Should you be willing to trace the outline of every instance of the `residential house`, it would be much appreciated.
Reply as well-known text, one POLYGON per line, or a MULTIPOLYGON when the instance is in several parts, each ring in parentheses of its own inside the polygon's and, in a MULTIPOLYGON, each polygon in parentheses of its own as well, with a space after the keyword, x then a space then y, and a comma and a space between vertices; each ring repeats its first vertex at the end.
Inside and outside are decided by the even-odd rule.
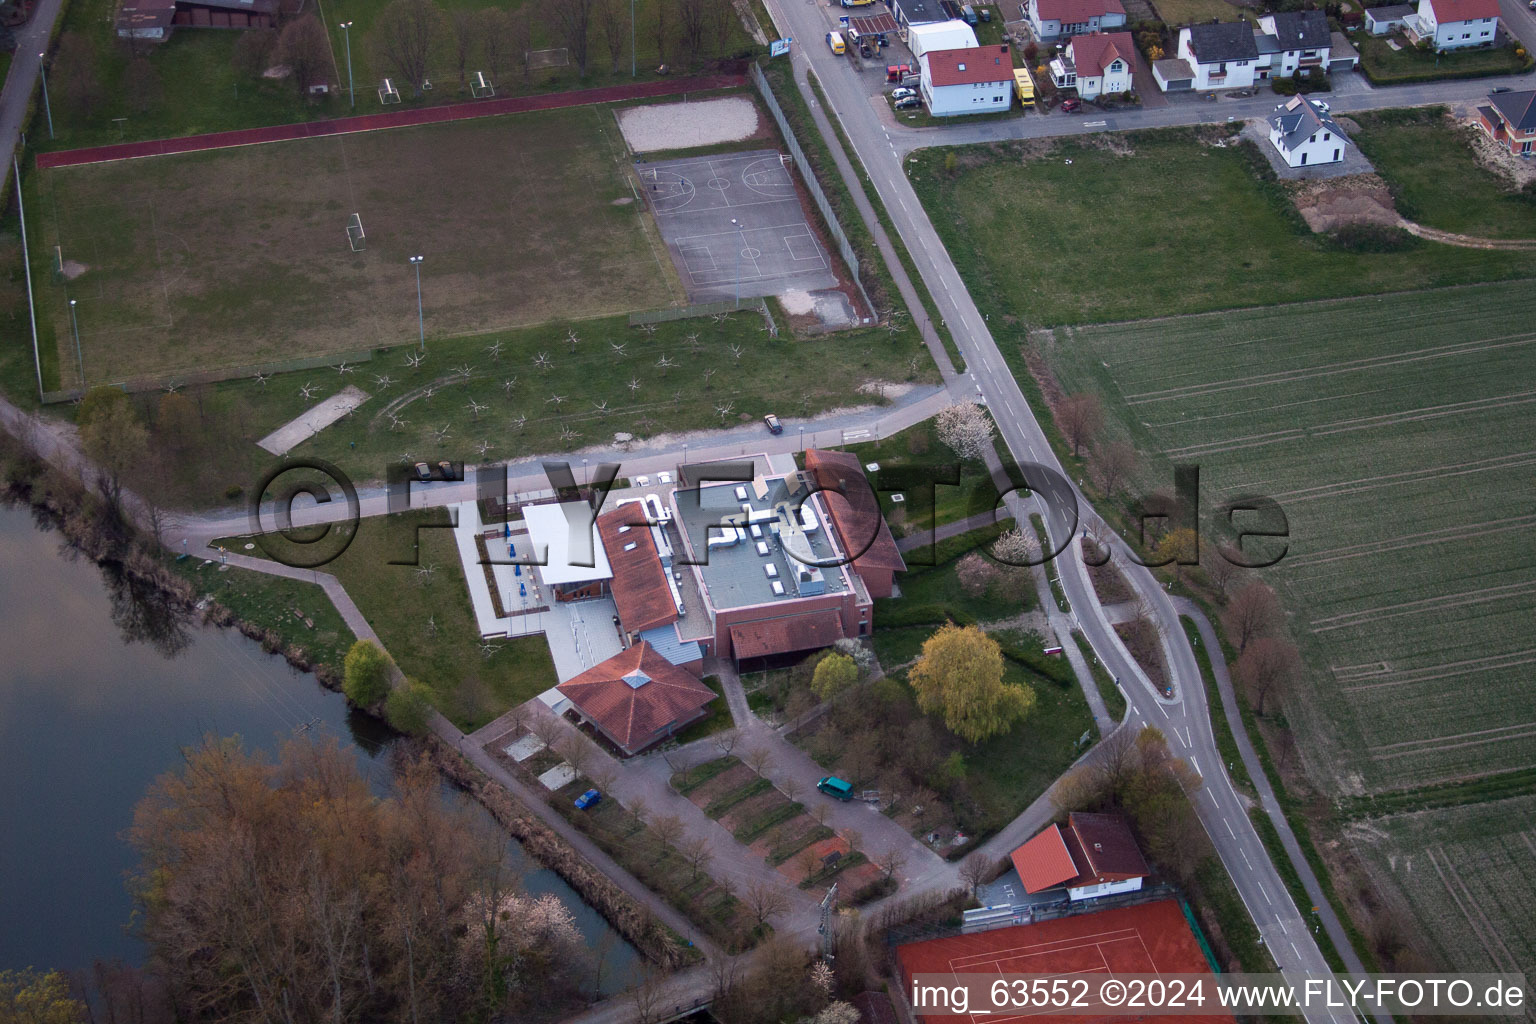
POLYGON ((1168 92, 1189 91, 1193 89, 1195 74, 1189 63, 1185 60, 1177 58, 1166 58, 1153 62, 1152 68, 1154 79, 1161 91, 1168 92))
POLYGON ((1260 61, 1254 33, 1245 21, 1224 23, 1205 23, 1180 29, 1177 57, 1187 62, 1193 72, 1193 88, 1200 91, 1246 88, 1253 86, 1260 61))
POLYGON ((1322 110, 1306 95, 1297 95, 1278 107, 1268 119, 1270 128, 1269 139, 1290 167, 1296 168, 1342 161, 1348 140, 1328 113, 1322 110))
POLYGON ((1402 29, 1406 18, 1416 13, 1416 6, 1409 4, 1401 4, 1381 7, 1367 8, 1364 13, 1364 24, 1368 33, 1375 36, 1385 35, 1395 30, 1402 29))
POLYGON ((1536 149, 1536 91, 1521 91, 1495 94, 1488 96, 1488 103, 1477 108, 1479 124, 1489 137, 1512 153, 1529 158, 1536 149))
POLYGON ((966 49, 978 46, 978 42, 972 27, 963 20, 953 19, 946 21, 912 26, 908 31, 907 44, 914 58, 920 60, 924 53, 935 50, 966 49))
POLYGON ((905 571, 906 565, 880 509, 878 500, 856 456, 850 452, 812 449, 805 456, 806 474, 822 496, 844 552, 852 557, 854 568, 873 599, 892 597, 895 573, 905 571))
POLYGON ((1409 40, 1416 44, 1430 40, 1433 50, 1442 51, 1481 46, 1491 46, 1495 43, 1500 12, 1499 0, 1420 0, 1416 13, 1404 19, 1403 26, 1409 40))
POLYGON ((1069 902, 1140 890, 1150 871, 1124 818, 1113 814, 1073 812, 1065 825, 1052 824, 1015 850, 1010 857, 1026 893, 1033 895, 1044 891, 1064 889, 1069 902))
POLYGON ((1289 77, 1315 69, 1326 69, 1332 44, 1330 28, 1325 13, 1318 10, 1279 12, 1262 16, 1259 20, 1259 31, 1254 38, 1260 57, 1257 67, 1257 78, 1289 77))
POLYGON ((680 729, 705 715, 707 705, 718 696, 693 675, 665 659, 643 640, 556 687, 579 715, 625 754, 634 755, 675 734, 680 729))
POLYGON ((1024 8, 1036 39, 1042 42, 1053 42, 1080 34, 1119 28, 1126 26, 1126 11, 1119 0, 1028 0, 1024 8))
POLYGON ((1358 65, 1360 58, 1359 53, 1350 40, 1344 33, 1333 30, 1330 34, 1330 43, 1328 68, 1329 74, 1353 70, 1358 65))
POLYGON ((1063 56, 1050 62, 1053 81, 1058 89, 1075 88, 1081 98, 1091 100, 1105 94, 1115 95, 1131 91, 1135 56, 1134 40, 1129 32, 1097 33, 1074 36, 1067 45, 1063 56))
POLYGON ((1012 57, 1006 44, 926 52, 920 60, 921 69, 919 91, 931 114, 945 116, 1006 111, 1010 106, 1014 83, 1012 57))

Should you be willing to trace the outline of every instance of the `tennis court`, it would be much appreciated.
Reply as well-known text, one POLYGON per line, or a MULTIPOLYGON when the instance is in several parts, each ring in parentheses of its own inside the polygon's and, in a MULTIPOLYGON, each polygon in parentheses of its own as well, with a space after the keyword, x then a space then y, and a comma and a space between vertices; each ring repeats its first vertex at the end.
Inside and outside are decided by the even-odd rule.
MULTIPOLYGON (((1071 916, 1049 921, 903 945, 896 952, 908 990, 915 975, 973 975, 1069 977, 1080 974, 1208 974, 1212 971, 1176 900, 1162 901, 1071 916)), ((993 1024, 1039 1020, 1043 1014, 1053 1020, 1125 1020, 1124 1016, 1093 1015, 1068 1017, 1056 1012, 1009 1015, 974 1011, 968 1015, 921 1013, 921 1019, 981 1020, 993 1024)), ((1206 1016, 1189 1019, 1210 1022, 1231 1021, 1230 1017, 1206 1016)), ((1163 1021, 1181 1020, 1177 1015, 1157 1018, 1163 1021)))
POLYGON ((809 290, 837 287, 831 257, 814 233, 799 198, 790 164, 775 150, 756 150, 742 153, 637 164, 637 173, 691 302, 776 295, 791 289, 809 290))

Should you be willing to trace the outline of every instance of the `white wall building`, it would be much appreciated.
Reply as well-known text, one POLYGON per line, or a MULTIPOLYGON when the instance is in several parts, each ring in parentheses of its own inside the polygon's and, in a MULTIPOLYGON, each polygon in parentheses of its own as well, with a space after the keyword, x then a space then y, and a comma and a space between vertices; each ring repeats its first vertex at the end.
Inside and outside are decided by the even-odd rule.
POLYGON ((1254 35, 1247 22, 1213 23, 1190 26, 1180 30, 1177 57, 1186 61, 1194 74, 1193 89, 1200 91, 1248 88, 1254 84, 1259 57, 1254 35))
POLYGON ((1120 0, 1028 0, 1025 10, 1037 40, 1049 42, 1082 34, 1123 27, 1126 23, 1126 13, 1120 0))
POLYGON ((1093 100, 1104 94, 1115 95, 1131 91, 1135 56, 1134 41, 1129 32, 1074 36, 1070 41, 1063 56, 1051 62, 1050 66, 1054 84, 1060 89, 1074 88, 1082 99, 1093 100))
POLYGON ((978 41, 971 27, 962 20, 950 20, 942 22, 914 25, 908 29, 907 43, 915 59, 920 59, 926 51, 973 48, 978 46, 978 41))
POLYGON ((1410 39, 1416 43, 1431 39, 1433 48, 1438 51, 1493 45, 1496 40, 1500 6, 1498 0, 1419 0, 1416 14, 1404 19, 1403 25, 1410 39))
POLYGON ((1297 94, 1279 107, 1268 118, 1270 128, 1269 139, 1290 167, 1296 168, 1342 161, 1349 141, 1331 117, 1306 96, 1297 94))
POLYGON ((1259 18, 1259 31, 1255 43, 1260 52, 1257 77, 1261 79, 1271 77, 1287 77, 1316 68, 1327 70, 1332 43, 1331 33, 1325 13, 1319 10, 1270 13, 1259 18))
POLYGON ((947 116, 1006 111, 1010 105, 1014 80, 1012 58, 1006 44, 948 50, 929 50, 920 60, 921 71, 919 91, 930 113, 935 116, 947 116))

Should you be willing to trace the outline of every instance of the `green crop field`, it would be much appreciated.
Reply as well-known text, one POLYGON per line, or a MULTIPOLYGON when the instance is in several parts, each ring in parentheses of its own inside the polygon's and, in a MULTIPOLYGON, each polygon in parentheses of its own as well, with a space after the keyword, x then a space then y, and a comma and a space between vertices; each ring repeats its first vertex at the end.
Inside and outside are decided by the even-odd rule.
POLYGON ((1407 930, 1435 944, 1445 967, 1463 971, 1528 972, 1536 959, 1536 889, 1532 885, 1530 866, 1536 854, 1536 797, 1527 796, 1472 806, 1403 814, 1353 823, 1346 832, 1350 846, 1364 860, 1384 893, 1406 893, 1413 918, 1407 930))
POLYGON ((1097 389, 1117 426, 1158 457, 1145 466, 1143 487, 1168 486, 1171 461, 1200 466, 1202 507, 1209 513, 1226 497, 1259 492, 1279 501, 1289 520, 1291 539, 1285 559, 1262 575, 1281 591, 1293 613, 1290 627, 1310 665, 1305 691, 1287 709, 1310 741, 1301 744, 1319 781, 1341 795, 1403 788, 1525 767, 1536 763, 1536 711, 1528 685, 1536 654, 1528 628, 1536 613, 1536 473, 1536 437, 1528 426, 1536 399, 1536 334, 1522 328, 1531 285, 1523 282, 1295 305, 1057 332, 1047 352, 1066 390, 1097 389))
POLYGON ((27 211, 37 240, 33 253, 40 332, 58 348, 61 387, 91 384, 364 350, 414 341, 417 331, 417 284, 407 257, 420 254, 426 330, 433 335, 465 334, 665 305, 682 295, 649 217, 630 189, 624 150, 606 106, 555 111, 47 170, 35 174, 27 211), (351 214, 360 214, 367 248, 355 253, 347 241, 351 214), (54 279, 55 245, 75 273, 71 280, 54 279), (79 357, 71 333, 69 300, 78 300, 79 357))

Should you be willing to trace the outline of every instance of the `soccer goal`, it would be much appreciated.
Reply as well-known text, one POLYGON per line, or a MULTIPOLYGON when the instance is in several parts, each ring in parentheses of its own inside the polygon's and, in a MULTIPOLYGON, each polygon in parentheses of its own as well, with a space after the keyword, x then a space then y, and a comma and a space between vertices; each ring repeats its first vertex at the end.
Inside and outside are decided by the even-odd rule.
POLYGON ((526 55, 526 61, 530 70, 558 67, 564 67, 569 65, 569 49, 564 47, 528 51, 526 55))
POLYGON ((365 234, 360 219, 360 214, 354 213, 350 218, 347 228, 347 233, 351 250, 357 252, 365 250, 366 246, 365 234))
POLYGON ((495 89, 482 71, 475 71, 470 82, 471 90, 473 98, 486 98, 495 96, 495 89))
POLYGON ((388 105, 401 103, 401 98, 399 92, 395 88, 389 78, 385 78, 378 90, 378 93, 381 104, 388 105))

